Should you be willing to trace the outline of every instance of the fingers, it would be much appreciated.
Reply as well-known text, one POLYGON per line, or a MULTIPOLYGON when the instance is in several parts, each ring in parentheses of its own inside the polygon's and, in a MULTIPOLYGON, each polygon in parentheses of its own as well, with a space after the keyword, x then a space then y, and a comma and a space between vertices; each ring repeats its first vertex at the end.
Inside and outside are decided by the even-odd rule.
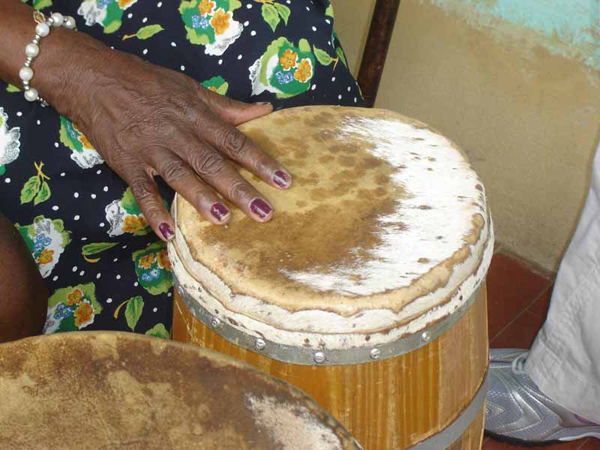
POLYGON ((217 94, 204 88, 201 92, 202 99, 219 118, 235 126, 266 115, 273 111, 273 107, 271 103, 265 102, 251 104, 238 101, 225 96, 217 94))
POLYGON ((124 176, 125 181, 127 182, 138 204, 150 226, 159 237, 165 241, 168 241, 174 237, 174 222, 163 202, 155 182, 149 174, 142 170, 137 170, 134 173, 124 176))
POLYGON ((148 150, 149 162, 168 185, 175 191, 181 195, 207 220, 215 224, 225 224, 230 220, 231 216, 230 211, 223 203, 214 190, 199 178, 189 165, 179 157, 167 149, 158 148, 148 150))
POLYGON ((275 188, 286 189, 292 185, 292 178, 288 170, 274 159, 259 148, 251 139, 231 125, 211 114, 203 114, 196 130, 198 136, 232 160, 244 167, 275 188))

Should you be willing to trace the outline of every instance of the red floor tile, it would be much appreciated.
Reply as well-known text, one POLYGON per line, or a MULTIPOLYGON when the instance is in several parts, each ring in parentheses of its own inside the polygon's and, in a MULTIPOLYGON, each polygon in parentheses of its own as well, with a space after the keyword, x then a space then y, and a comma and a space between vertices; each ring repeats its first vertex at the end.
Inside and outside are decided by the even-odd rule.
POLYGON ((495 348, 518 348, 529 349, 545 320, 545 318, 527 311, 522 314, 513 322, 493 339, 490 342, 490 347, 495 348))
POLYGON ((577 450, 600 450, 600 439, 596 439, 590 438, 585 445, 584 445, 579 449, 577 450))
POLYGON ((554 286, 550 286, 545 293, 538 298, 528 309, 527 311, 540 317, 546 318, 550 303, 553 287, 554 286))
POLYGON ((533 303, 548 287, 552 283, 547 279, 534 273, 519 261, 503 254, 494 254, 487 279, 488 297, 489 337, 494 338, 525 309, 533 303))
POLYGON ((556 445, 535 447, 528 447, 516 446, 496 441, 490 439, 483 444, 483 450, 523 450, 527 449, 532 450, 584 450, 596 450, 595 446, 589 448, 583 447, 590 443, 586 439, 556 445))

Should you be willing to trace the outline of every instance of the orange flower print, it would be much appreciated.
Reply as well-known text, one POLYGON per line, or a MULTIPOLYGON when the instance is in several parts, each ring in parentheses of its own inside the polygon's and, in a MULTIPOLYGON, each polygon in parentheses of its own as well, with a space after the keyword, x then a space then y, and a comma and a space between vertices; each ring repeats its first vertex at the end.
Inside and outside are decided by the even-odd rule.
POLYGON ((296 65, 298 55, 290 49, 286 49, 286 50, 282 56, 280 57, 279 61, 284 70, 287 71, 289 70, 296 65))
POLYGON ((232 16, 232 12, 226 12, 222 9, 216 10, 216 12, 210 22, 210 23, 214 28, 216 35, 220 35, 225 33, 230 26, 229 22, 232 16))
POLYGON ((78 140, 82 143, 84 147, 90 149, 94 149, 93 145, 90 142, 80 129, 79 129, 75 123, 73 123, 73 128, 79 133, 78 140))
POLYGON ((311 61, 308 59, 304 59, 299 63, 297 71, 294 74, 294 78, 298 81, 302 83, 306 82, 311 78, 312 74, 312 70, 311 61))
POLYGON ((75 326, 81 328, 93 322, 94 312, 93 308, 90 303, 86 302, 82 302, 74 312, 75 322, 75 326))
POLYGON ((52 262, 53 258, 54 250, 52 250, 44 249, 38 257, 37 260, 39 264, 47 264, 52 262))
POLYGON ((217 87, 215 86, 209 86, 207 89, 214 92, 217 92, 217 87))
POLYGON ((171 271, 171 264, 168 255, 168 250, 164 250, 159 253, 158 252, 157 258, 159 267, 164 268, 170 271, 171 271))
POLYGON ((202 0, 198 6, 198 8, 202 16, 205 16, 212 13, 213 10, 216 5, 215 2, 208 0, 202 0))
POLYGON ((74 291, 67 295, 67 305, 72 305, 79 304, 83 298, 83 292, 79 289, 75 289, 74 291))
POLYGON ((263 4, 266 3, 273 3, 273 0, 255 0, 256 2, 263 3, 263 4))
POLYGON ((123 232, 134 233, 146 227, 148 222, 144 218, 140 216, 129 215, 125 217, 123 227, 123 232))
POLYGON ((120 0, 118 1, 120 9, 124 9, 128 6, 130 5, 135 1, 133 0, 120 0))
POLYGON ((153 253, 152 253, 145 256, 141 257, 138 263, 138 267, 145 269, 150 269, 152 265, 156 260, 155 254, 153 253))

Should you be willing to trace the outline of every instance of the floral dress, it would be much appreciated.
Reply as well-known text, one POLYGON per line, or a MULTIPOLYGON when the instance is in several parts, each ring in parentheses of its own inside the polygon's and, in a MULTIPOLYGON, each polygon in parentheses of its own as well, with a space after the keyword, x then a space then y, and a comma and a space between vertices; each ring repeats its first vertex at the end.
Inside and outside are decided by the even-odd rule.
MULTIPOLYGON (((172 315, 172 274, 165 244, 153 233, 128 187, 107 165, 74 123, 51 108, 27 102, 17 88, 0 81, 0 211, 16 225, 32 254, 49 289, 50 294, 45 333, 81 330, 126 330, 168 338, 172 315)), ((88 34, 119 50, 133 53, 152 63, 186 73, 207 88, 239 100, 249 102, 270 101, 278 108, 315 104, 361 105, 360 90, 348 70, 346 58, 334 31, 333 7, 327 0, 30 0, 35 8, 47 12, 59 12, 75 17, 79 32, 88 34)), ((170 206, 174 192, 161 185, 165 205, 170 206)))

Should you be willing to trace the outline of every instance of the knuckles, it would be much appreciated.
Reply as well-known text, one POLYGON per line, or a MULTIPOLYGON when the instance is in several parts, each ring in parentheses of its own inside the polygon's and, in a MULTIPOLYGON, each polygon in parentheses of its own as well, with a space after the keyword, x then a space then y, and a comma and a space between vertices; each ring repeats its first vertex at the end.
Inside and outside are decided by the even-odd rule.
POLYGON ((181 180, 190 175, 190 168, 185 162, 180 159, 176 158, 172 158, 160 163, 159 167, 157 168, 160 174, 165 181, 170 184, 175 183, 181 180))

